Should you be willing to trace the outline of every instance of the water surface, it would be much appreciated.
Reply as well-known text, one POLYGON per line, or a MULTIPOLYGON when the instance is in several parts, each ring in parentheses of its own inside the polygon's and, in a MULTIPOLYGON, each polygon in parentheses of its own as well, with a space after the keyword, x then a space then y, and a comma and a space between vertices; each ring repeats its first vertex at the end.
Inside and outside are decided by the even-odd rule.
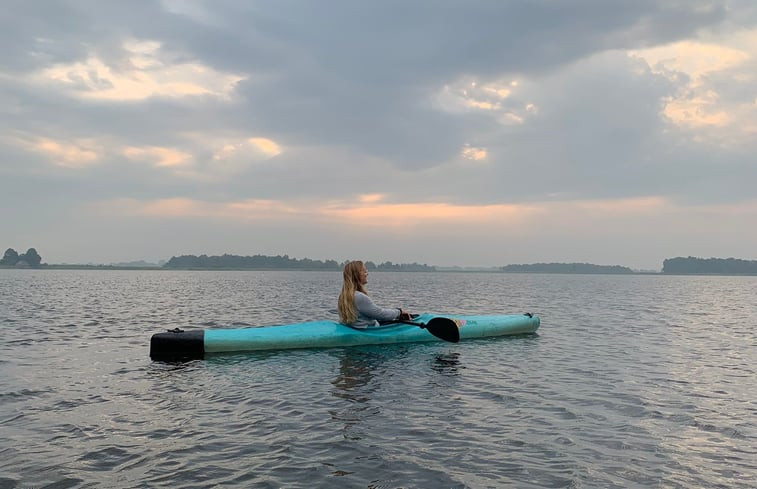
POLYGON ((333 318, 341 277, 339 272, 253 272, 0 270, 0 488, 134 487, 453 487, 582 487, 751 488, 757 486, 757 277, 698 277, 460 273, 371 273, 368 287, 377 303, 413 310, 462 314, 534 312, 543 323, 537 335, 447 343, 417 344, 217 355, 187 363, 152 362, 148 357, 150 335, 171 328, 225 328, 333 318))

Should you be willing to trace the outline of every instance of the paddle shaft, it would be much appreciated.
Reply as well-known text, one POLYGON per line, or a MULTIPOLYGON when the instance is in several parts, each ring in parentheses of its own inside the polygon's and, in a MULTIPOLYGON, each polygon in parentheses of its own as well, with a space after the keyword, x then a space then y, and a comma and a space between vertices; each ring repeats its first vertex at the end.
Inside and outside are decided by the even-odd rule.
POLYGON ((452 320, 448 318, 437 317, 430 319, 429 324, 399 319, 385 322, 381 324, 396 324, 394 323, 414 325, 426 330, 433 335, 445 341, 456 343, 459 341, 459 332, 458 325, 452 320))

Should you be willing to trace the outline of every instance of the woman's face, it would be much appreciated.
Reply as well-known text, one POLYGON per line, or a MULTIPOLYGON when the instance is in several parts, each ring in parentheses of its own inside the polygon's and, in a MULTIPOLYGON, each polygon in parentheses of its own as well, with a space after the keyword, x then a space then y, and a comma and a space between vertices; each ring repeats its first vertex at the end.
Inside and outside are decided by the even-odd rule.
POLYGON ((368 273, 365 267, 366 266, 362 266, 359 272, 359 281, 361 285, 363 285, 367 284, 367 279, 368 273))

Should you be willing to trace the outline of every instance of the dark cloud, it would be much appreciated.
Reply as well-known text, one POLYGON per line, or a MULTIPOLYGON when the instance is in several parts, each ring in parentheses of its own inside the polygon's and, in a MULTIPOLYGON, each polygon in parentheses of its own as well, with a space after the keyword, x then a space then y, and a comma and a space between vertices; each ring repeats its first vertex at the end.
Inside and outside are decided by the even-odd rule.
POLYGON ((216 11, 227 23, 211 28, 203 25, 200 36, 186 37, 187 48, 225 69, 240 68, 254 75, 239 87, 246 101, 243 125, 281 137, 293 134, 296 139, 310 144, 315 141, 352 146, 359 152, 386 157, 408 168, 430 166, 451 158, 467 140, 471 120, 459 117, 445 117, 429 107, 428 92, 471 73, 484 78, 509 74, 536 74, 553 70, 585 55, 607 49, 640 47, 686 36, 704 26, 723 20, 724 5, 711 2, 690 2, 662 5, 658 2, 571 2, 518 2, 453 2, 428 4, 331 2, 327 6, 306 2, 264 3, 240 9, 233 3, 216 4, 216 11))
MULTIPOLYGON (((647 1, 606 2, 586 1, 566 3, 528 0, 516 2, 384 2, 369 4, 345 1, 322 4, 310 2, 205 2, 207 19, 168 12, 157 2, 19 2, 15 6, 18 16, 5 37, 27 48, 15 52, 27 52, 35 45, 36 57, 5 54, 11 62, 25 60, 19 67, 77 60, 92 52, 111 60, 124 57, 121 42, 126 38, 161 40, 164 53, 175 53, 175 59, 199 60, 218 69, 248 74, 251 78, 238 91, 247 101, 224 115, 248 130, 270 133, 282 138, 351 146, 362 152, 385 157, 407 166, 428 166, 447 158, 465 143, 465 119, 441 116, 428 106, 427 93, 466 74, 492 78, 507 73, 531 74, 549 71, 591 53, 614 48, 633 48, 677 39, 724 19, 724 2, 669 2, 647 1)), ((122 107, 128 120, 131 107, 122 107)), ((168 111, 166 123, 174 127, 168 111)))

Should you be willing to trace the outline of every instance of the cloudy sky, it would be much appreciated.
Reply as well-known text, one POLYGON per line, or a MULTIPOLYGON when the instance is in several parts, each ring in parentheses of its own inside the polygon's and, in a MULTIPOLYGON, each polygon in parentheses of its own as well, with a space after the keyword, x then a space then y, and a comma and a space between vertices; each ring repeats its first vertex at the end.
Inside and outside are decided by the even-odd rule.
POLYGON ((144 259, 152 262, 182 254, 287 254, 296 258, 417 262, 435 265, 483 266, 543 262, 582 262, 660 270, 664 258, 686 256, 757 259, 757 2, 750 0, 652 0, 334 1, 168 0, 160 1, 10 0, 0 15, 0 200, 3 211, 0 246, 23 252, 34 246, 47 263, 105 263, 144 259))

